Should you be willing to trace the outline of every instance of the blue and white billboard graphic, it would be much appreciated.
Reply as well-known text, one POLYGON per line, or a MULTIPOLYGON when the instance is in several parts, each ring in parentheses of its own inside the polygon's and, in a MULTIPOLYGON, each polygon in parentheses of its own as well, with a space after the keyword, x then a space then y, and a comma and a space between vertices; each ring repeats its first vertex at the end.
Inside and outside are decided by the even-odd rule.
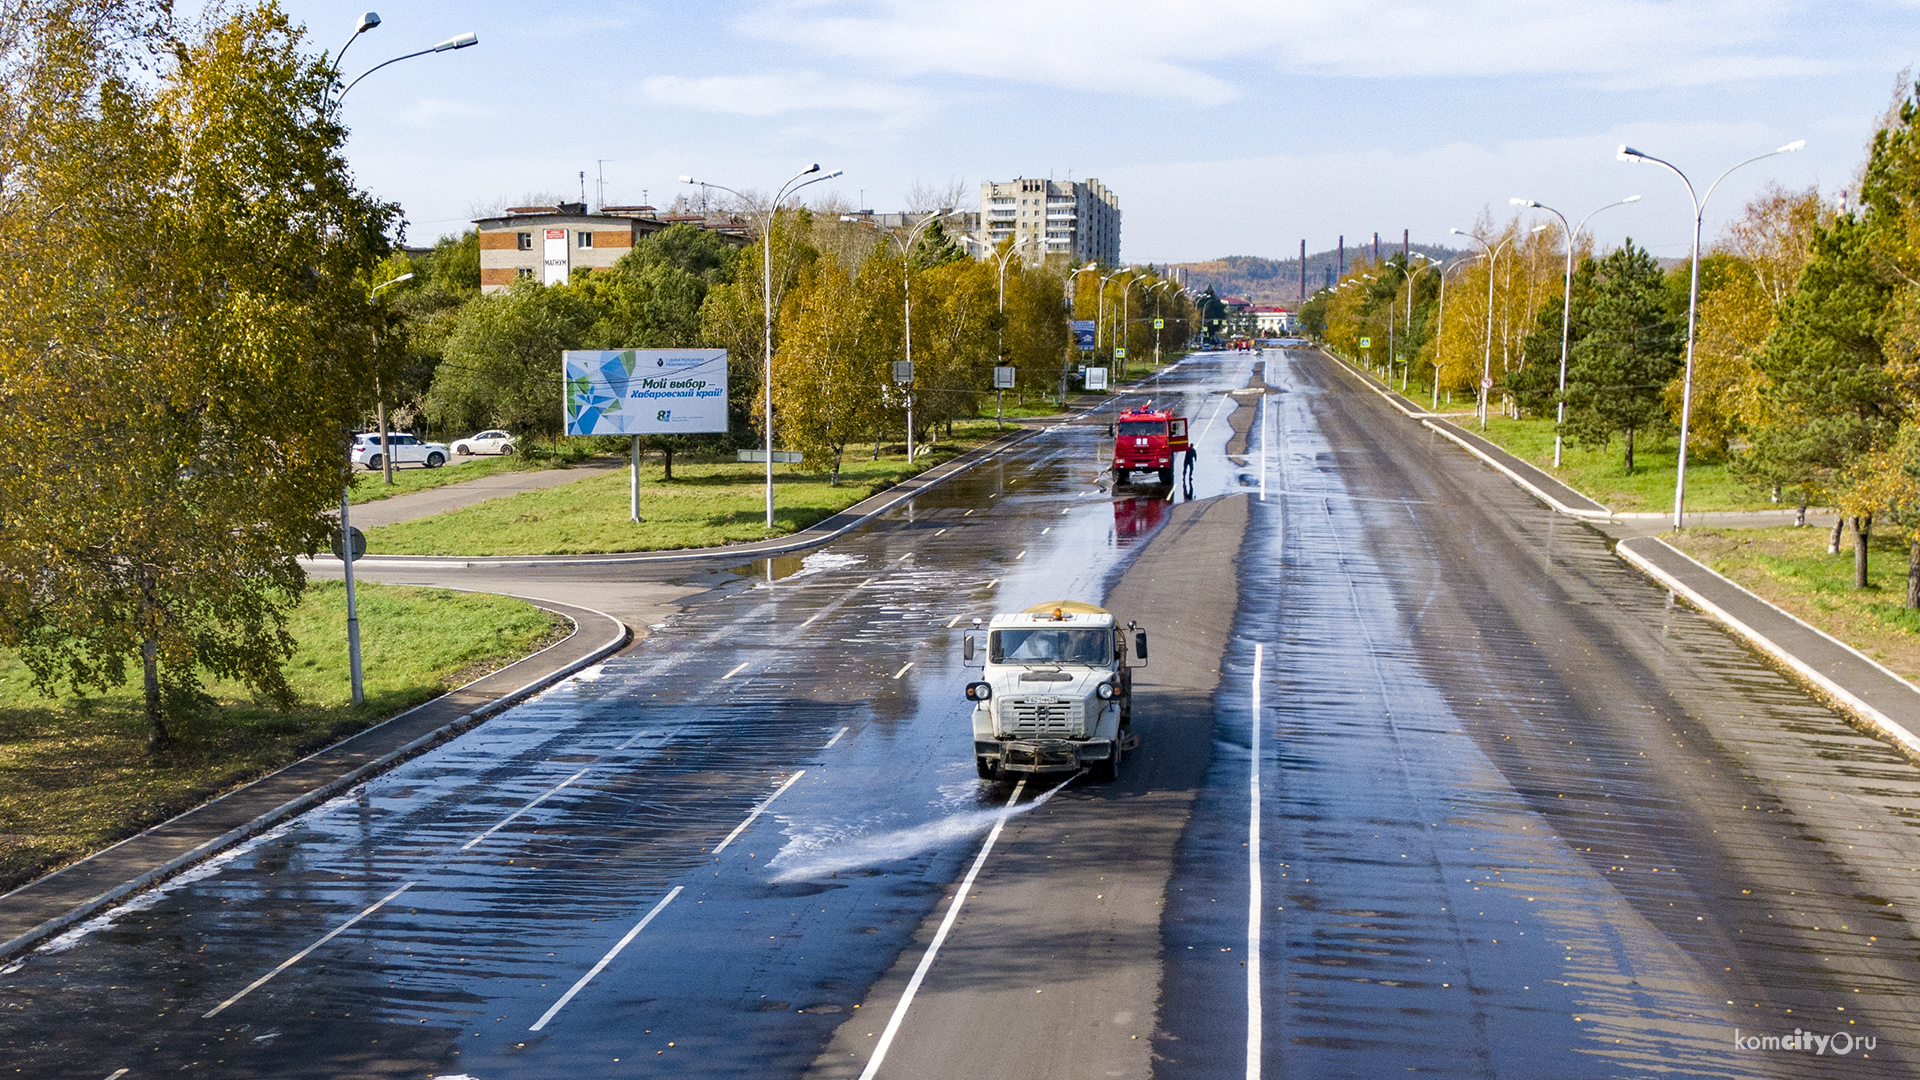
POLYGON ((610 351, 567 351, 563 353, 565 433, 569 435, 618 435, 714 433, 727 431, 727 352, 723 349, 641 349, 610 351))
POLYGON ((1096 324, 1094 320, 1071 320, 1070 325, 1075 341, 1075 348, 1080 351, 1093 351, 1096 347, 1096 324))

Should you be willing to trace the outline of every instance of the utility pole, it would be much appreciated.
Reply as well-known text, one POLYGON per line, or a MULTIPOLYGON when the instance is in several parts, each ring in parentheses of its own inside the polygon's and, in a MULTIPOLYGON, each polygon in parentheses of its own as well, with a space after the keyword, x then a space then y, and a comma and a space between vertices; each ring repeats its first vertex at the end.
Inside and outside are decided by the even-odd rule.
POLYGON ((595 211, 603 211, 605 206, 604 173, 604 164, 615 159, 597 159, 598 174, 596 191, 597 199, 595 211))
POLYGON ((1377 267, 1380 261, 1379 248, 1379 236, 1377 231, 1373 233, 1372 255, 1374 263, 1377 267))
POLYGON ((1410 260, 1410 230, 1403 228, 1403 264, 1407 264, 1410 260))
POLYGON ((1338 244, 1337 271, 1337 277, 1344 277, 1345 272, 1344 261, 1344 236, 1340 235, 1338 244))
POLYGON ((1300 242, 1299 285, 1299 303, 1304 304, 1306 296, 1306 242, 1303 238, 1300 242))

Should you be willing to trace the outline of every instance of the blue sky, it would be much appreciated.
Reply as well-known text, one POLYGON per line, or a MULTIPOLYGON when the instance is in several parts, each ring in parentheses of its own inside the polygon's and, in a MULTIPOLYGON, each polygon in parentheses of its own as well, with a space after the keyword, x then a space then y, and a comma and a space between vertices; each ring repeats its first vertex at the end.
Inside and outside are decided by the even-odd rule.
MULTIPOLYGON (((352 165, 364 186, 406 207, 415 243, 462 228, 472 207, 540 190, 578 193, 578 172, 605 173, 608 203, 669 202, 686 172, 739 188, 770 189, 813 161, 846 175, 819 187, 880 210, 900 208, 909 187, 1027 176, 1097 177, 1120 197, 1126 261, 1185 261, 1240 253, 1279 257, 1381 234, 1443 244, 1487 210, 1504 220, 1510 195, 1532 197, 1577 216, 1629 193, 1645 200, 1596 217, 1594 231, 1608 245, 1630 235, 1664 257, 1686 253, 1692 209, 1678 180, 1661 169, 1614 160, 1620 142, 1675 162, 1703 188, 1725 166, 1799 138, 1808 148, 1734 173, 1709 204, 1709 235, 1767 180, 1834 193, 1850 186, 1900 72, 1920 56, 1920 1, 1538 0, 1534 2, 1295 0, 1059 0, 771 0, 761 3, 415 1, 378 9, 384 21, 346 54, 347 73, 471 29, 481 46, 412 60, 373 75, 345 101, 352 165)), ((337 50, 365 4, 287 0, 317 49, 337 50)))

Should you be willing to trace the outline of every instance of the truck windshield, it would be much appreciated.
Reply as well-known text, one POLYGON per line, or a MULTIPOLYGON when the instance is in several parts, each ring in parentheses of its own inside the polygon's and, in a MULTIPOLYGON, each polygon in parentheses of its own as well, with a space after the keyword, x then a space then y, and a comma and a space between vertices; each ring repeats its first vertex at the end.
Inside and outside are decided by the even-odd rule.
POLYGON ((1142 437, 1165 436, 1167 432, 1166 421, 1124 421, 1118 424, 1118 435, 1122 437, 1142 437))
POLYGON ((1058 663, 1104 665, 1112 660, 1114 651, 1113 632, 1107 629, 1068 628, 1048 629, 1009 629, 992 631, 989 643, 989 660, 994 663, 1058 663))

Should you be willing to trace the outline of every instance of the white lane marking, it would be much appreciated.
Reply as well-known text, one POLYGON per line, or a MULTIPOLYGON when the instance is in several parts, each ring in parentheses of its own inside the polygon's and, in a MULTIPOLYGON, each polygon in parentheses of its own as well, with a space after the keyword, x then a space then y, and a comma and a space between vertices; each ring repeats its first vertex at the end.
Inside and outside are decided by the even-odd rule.
POLYGON ((408 882, 344 922, 304 949, 294 955, 203 1015, 203 1019, 210 1019, 237 1002, 285 970, 296 964, 317 949, 379 909, 412 887, 417 882, 408 882))
POLYGON ((578 771, 568 778, 510 814, 491 827, 464 844, 459 850, 464 851, 471 849, 520 816, 536 807, 553 795, 570 785, 591 770, 590 766, 578 771))
POLYGON ((740 835, 782 794, 803 776, 806 770, 802 769, 798 771, 763 801, 712 850, 711 854, 717 855, 722 851, 740 835))
POLYGON ((1015 560, 1022 559, 1027 552, 1024 548, 1015 556, 1015 560))
POLYGON ((798 625, 795 629, 802 629, 809 625, 821 617, 827 612, 823 609, 808 618, 798 625))
POLYGON ((106 1078, 106 1080, 118 1080, 129 1072, 130 1068, 121 1068, 110 1074, 106 1078))
POLYGON ((932 536, 937 537, 943 534, 948 531, 945 527, 935 532, 932 536))
POLYGON ((953 628, 964 616, 964 614, 956 614, 950 622, 946 624, 946 628, 953 628))
POLYGON ((822 749, 831 749, 850 729, 850 726, 842 726, 822 749))
POLYGON ((1223 395, 1220 402, 1215 411, 1201 431, 1198 437, 1194 441, 1198 441, 1204 438, 1214 422, 1223 410, 1225 405, 1231 400, 1230 395, 1223 395))
POLYGON ((999 583, 1000 578, 996 578, 991 580, 982 587, 984 588, 991 588, 999 583))
POLYGON ((1266 501, 1268 482, 1268 443, 1266 398, 1263 394, 1260 402, 1258 419, 1260 438, 1259 468, 1260 472, 1260 501, 1266 501))
POLYGON ((1051 527, 1043 528, 1041 535, 1045 535, 1051 532, 1051 527))
POLYGON ((913 999, 950 931, 973 884, 1003 829, 1011 811, 1024 789, 1026 782, 1023 778, 1016 785, 957 892, 942 922, 902 995, 877 1044, 874 1053, 858 1080, 872 1080, 877 1073, 913 999))
POLYGON ((1062 515, 1069 513, 1071 508, 1064 508, 1060 511, 1062 515))
POLYGON ((1261 807, 1261 673, 1263 662, 1263 644, 1256 642, 1251 699, 1251 739, 1249 848, 1249 903, 1247 941, 1247 1008, 1248 1014, 1246 1080, 1260 1080, 1261 1070, 1263 1012, 1260 968, 1263 900, 1262 895, 1260 842, 1261 807))
POLYGON ((723 676, 722 677, 723 680, 732 678, 742 670, 748 666, 750 662, 742 662, 723 676))
POLYGON ((967 509, 963 515, 964 516, 969 516, 976 511, 972 509, 967 509))
POLYGON ((628 944, 683 890, 684 886, 675 886, 630 930, 614 946, 597 964, 584 975, 552 1006, 530 1027, 530 1031, 539 1031, 598 974, 607 967, 628 944))
POLYGON ((909 661, 893 674, 892 679, 897 680, 903 676, 910 668, 914 666, 914 662, 909 661))

